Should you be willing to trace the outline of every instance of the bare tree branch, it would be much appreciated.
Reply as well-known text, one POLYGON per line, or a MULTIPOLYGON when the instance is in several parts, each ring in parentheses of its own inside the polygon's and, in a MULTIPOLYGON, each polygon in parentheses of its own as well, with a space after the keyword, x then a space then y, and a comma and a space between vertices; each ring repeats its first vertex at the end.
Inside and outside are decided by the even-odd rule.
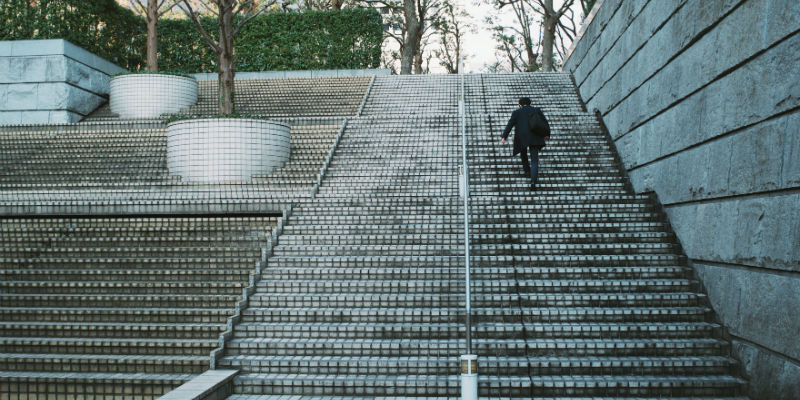
POLYGON ((185 8, 186 6, 185 12, 190 18, 193 22, 209 45, 212 47, 215 52, 220 53, 221 49, 219 43, 212 39, 210 35, 206 31, 203 27, 200 21, 200 17, 198 12, 194 10, 190 3, 186 0, 182 0, 185 8))
POLYGON ((143 3, 142 4, 142 0, 136 0, 136 4, 140 7, 140 12, 144 15, 148 14, 147 13, 147 5, 143 3))
MULTIPOLYGON (((244 25, 268 9, 272 5, 276 4, 276 0, 272 0, 261 7, 258 11, 254 12, 249 15, 247 15, 238 22, 233 32, 233 35, 236 36, 243 25, 244 25)), ((236 13, 238 14, 241 11, 242 7, 240 6, 236 13)))
MULTIPOLYGON (((181 2, 179 1, 174 1, 171 3, 169 3, 168 7, 162 11, 158 13, 159 17, 160 17, 164 15, 169 12, 181 2)), ((159 9, 161 9, 168 0, 163 0, 159 5, 159 9)))

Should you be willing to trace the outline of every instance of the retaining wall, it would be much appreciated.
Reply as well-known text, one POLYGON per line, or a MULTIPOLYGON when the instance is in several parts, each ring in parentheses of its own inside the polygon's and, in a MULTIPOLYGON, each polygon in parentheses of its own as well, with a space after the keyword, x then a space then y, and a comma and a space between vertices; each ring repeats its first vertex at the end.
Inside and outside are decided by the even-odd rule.
POLYGON ((62 39, 50 40, 0 41, 0 125, 29 124, 52 124, 76 122, 106 101, 109 90, 109 75, 125 70, 80 48, 62 39))
POLYGON ((600 109, 636 191, 656 191, 686 252, 706 288, 713 307, 732 338, 734 355, 741 359, 752 399, 777 399, 800 398, 800 293, 800 2, 793 0, 601 0, 566 62, 564 70, 572 73, 579 91, 589 110, 600 109))

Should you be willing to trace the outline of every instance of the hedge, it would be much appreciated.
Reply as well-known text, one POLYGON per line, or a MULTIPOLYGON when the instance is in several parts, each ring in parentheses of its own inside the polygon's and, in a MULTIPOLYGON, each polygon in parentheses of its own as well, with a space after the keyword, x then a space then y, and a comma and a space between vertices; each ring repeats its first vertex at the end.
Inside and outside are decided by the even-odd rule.
MULTIPOLYGON (((235 62, 237 71, 250 71, 375 68, 379 65, 383 30, 381 17, 377 10, 357 8, 333 11, 308 11, 300 13, 273 13, 260 15, 244 26, 235 40, 235 62)), ((216 56, 189 19, 168 19, 159 22, 159 68, 189 72, 216 72, 216 56)), ((208 33, 216 38, 218 31, 216 18, 203 18, 202 23, 208 33)))
MULTIPOLYGON (((379 65, 383 30, 381 15, 373 8, 355 8, 346 10, 278 13, 264 14, 254 19, 242 28, 235 42, 235 62, 237 71, 247 71, 374 68, 379 65)), ((144 67, 146 30, 144 20, 129 10, 119 6, 112 0, 0 0, 0 40, 44 39, 63 38, 129 70, 138 70, 144 67)), ((216 72, 216 56, 189 19, 172 19, 162 18, 159 22, 159 69, 183 73, 216 72)), ((217 36, 218 30, 215 18, 204 18, 202 23, 213 37, 217 36)))
POLYGON ((0 40, 55 39, 65 39, 99 56, 128 69, 137 69, 144 64, 146 26, 144 20, 131 11, 120 6, 113 0, 0 0, 0 40))

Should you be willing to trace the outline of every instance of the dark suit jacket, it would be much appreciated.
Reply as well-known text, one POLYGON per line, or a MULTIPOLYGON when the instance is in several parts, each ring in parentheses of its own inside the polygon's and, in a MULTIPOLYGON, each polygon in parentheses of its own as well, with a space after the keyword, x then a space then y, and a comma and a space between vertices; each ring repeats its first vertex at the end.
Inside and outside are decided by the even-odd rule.
POLYGON ((530 132, 529 124, 528 120, 530 115, 538 110, 538 108, 526 105, 517 109, 512 113, 507 125, 503 131, 502 138, 507 139, 513 126, 515 130, 513 151, 513 155, 519 154, 523 148, 531 146, 545 146, 545 141, 543 137, 535 135, 530 132))

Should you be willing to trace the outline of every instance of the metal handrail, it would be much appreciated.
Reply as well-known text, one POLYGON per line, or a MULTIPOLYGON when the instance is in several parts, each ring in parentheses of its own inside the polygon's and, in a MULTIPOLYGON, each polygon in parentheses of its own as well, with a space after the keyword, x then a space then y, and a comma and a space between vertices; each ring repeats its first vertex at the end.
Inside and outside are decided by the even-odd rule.
POLYGON ((464 76, 459 74, 460 80, 459 107, 459 116, 460 132, 462 140, 462 169, 464 209, 465 271, 465 287, 466 313, 465 317, 466 335, 466 354, 472 354, 471 329, 471 292, 470 269, 470 250, 469 227, 469 172, 467 158, 467 147, 465 114, 464 85, 464 76))

